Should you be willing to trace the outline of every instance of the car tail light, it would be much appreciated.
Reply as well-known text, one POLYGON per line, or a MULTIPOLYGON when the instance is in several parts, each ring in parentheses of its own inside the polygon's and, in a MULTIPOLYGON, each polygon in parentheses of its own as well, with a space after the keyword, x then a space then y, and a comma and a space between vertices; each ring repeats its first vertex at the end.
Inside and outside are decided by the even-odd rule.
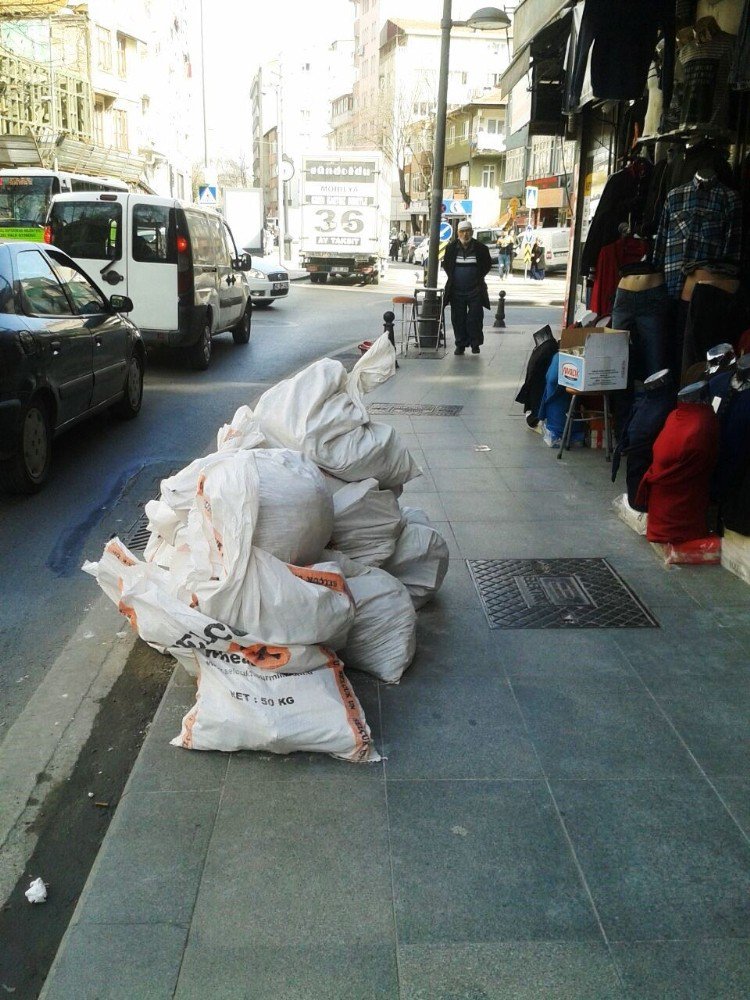
POLYGON ((45 244, 50 244, 53 242, 52 235, 52 230, 51 226, 45 226, 43 234, 43 240, 45 244))

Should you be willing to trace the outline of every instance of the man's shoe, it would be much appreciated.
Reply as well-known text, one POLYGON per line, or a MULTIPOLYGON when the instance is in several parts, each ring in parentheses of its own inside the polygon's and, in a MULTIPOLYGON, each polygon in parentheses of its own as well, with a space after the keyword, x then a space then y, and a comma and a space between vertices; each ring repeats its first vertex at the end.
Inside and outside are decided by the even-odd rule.
POLYGON ((453 353, 457 356, 462 355, 466 352, 464 347, 456 347, 453 353))
POLYGON ((480 346, 476 346, 471 348, 472 355, 473 354, 479 354, 480 352, 480 346))

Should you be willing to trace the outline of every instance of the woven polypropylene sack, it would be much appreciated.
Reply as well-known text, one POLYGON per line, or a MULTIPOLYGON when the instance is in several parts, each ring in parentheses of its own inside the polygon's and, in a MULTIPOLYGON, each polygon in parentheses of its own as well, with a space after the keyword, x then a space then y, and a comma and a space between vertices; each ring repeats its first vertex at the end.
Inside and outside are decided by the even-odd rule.
POLYGON ((427 518, 423 511, 403 507, 404 526, 396 544, 393 556, 383 564, 382 568, 402 582, 409 592, 415 607, 419 608, 432 599, 441 586, 449 565, 449 552, 447 544, 438 531, 428 523, 423 523, 427 518))
POLYGON ((362 482, 345 485, 333 495, 334 512, 331 548, 340 550, 351 558, 372 566, 379 566, 393 555, 403 522, 402 513, 395 495, 389 490, 380 490, 376 479, 367 479, 362 482))

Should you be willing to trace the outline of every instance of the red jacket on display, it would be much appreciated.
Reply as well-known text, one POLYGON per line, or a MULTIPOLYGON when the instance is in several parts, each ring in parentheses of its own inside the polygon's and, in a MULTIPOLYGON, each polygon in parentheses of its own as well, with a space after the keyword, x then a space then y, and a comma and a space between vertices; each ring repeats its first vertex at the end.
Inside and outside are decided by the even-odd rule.
POLYGON ((680 402, 668 417, 664 427, 654 443, 652 464, 642 480, 637 497, 638 505, 648 510, 647 539, 652 542, 667 543, 680 543, 707 536, 710 481, 718 457, 719 435, 718 419, 711 406, 701 403, 684 403, 680 402))
POLYGON ((641 261, 650 248, 648 242, 639 238, 627 236, 604 246, 599 253, 596 264, 595 277, 589 308, 599 316, 611 314, 614 300, 623 267, 641 261))

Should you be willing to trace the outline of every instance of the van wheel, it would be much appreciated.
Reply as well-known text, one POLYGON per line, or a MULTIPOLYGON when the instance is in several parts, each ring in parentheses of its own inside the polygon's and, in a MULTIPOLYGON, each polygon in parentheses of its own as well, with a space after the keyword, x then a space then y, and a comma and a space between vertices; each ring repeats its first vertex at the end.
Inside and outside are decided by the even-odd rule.
POLYGON ((140 412, 143 395, 144 368, 143 361, 139 355, 134 353, 129 364, 122 398, 113 408, 116 415, 123 419, 132 419, 140 412))
POLYGON ((51 459, 52 432, 51 423, 47 408, 42 401, 32 399, 21 411, 18 426, 15 455, 10 459, 0 463, 0 486, 8 492, 22 494, 32 494, 41 489, 48 475, 51 459))
POLYGON ((210 319, 207 318, 200 338, 188 351, 188 360, 191 367, 195 370, 205 370, 209 367, 212 351, 211 326, 210 319))
POLYGON ((248 343, 250 338, 252 314, 251 307, 246 309, 240 321, 232 330, 232 336, 235 345, 243 345, 248 343))

